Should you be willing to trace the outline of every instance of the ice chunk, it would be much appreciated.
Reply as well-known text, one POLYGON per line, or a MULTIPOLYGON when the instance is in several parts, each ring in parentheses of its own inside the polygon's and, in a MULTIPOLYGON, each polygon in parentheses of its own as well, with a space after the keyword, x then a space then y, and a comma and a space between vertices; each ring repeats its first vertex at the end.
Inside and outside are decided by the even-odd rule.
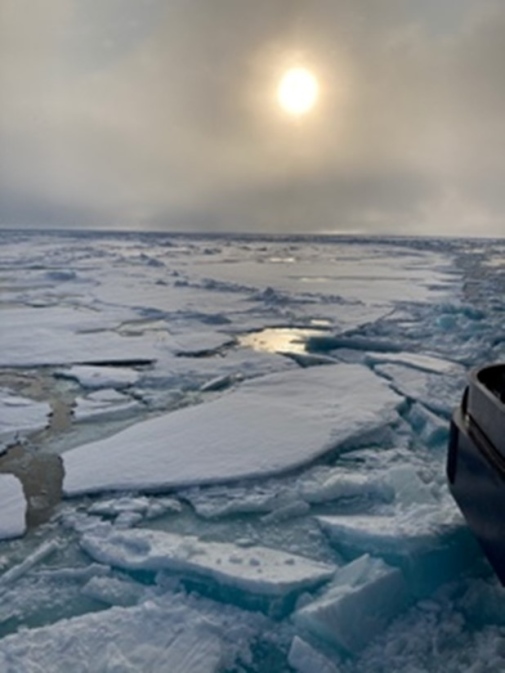
POLYGON ((140 585, 130 581, 114 577, 98 576, 94 575, 82 588, 81 591, 82 595, 106 604, 126 607, 138 604, 145 593, 145 589, 140 585))
POLYGON ((141 408, 139 403, 128 396, 121 393, 112 388, 110 389, 102 389, 90 394, 86 397, 76 398, 76 404, 73 414, 77 421, 94 421, 98 419, 116 419, 128 417, 134 412, 141 408))
POLYGON ((9 390, 0 388, 0 443, 7 443, 22 431, 33 431, 44 428, 48 422, 48 416, 51 410, 49 404, 45 402, 40 402, 24 397, 18 396, 9 390))
POLYGON ((316 650, 310 645, 296 635, 293 639, 289 652, 288 659, 289 665, 299 673, 339 673, 339 668, 335 665, 324 655, 316 650))
POLYGON ((113 517, 125 513, 136 513, 145 514, 149 508, 150 500, 146 497, 139 497, 135 498, 124 497, 115 499, 100 500, 94 503, 89 507, 88 512, 90 514, 113 517))
POLYGON ((280 597, 323 583, 332 577, 336 567, 293 554, 260 546, 241 547, 230 543, 202 541, 193 536, 184 536, 146 529, 119 531, 102 529, 82 535, 81 546, 86 552, 99 562, 130 570, 148 570, 153 571, 166 570, 213 580, 222 585, 265 596, 280 597))
POLYGON ((428 485, 422 481, 414 467, 409 465, 401 465, 403 466, 392 467, 388 470, 385 481, 391 488, 394 493, 395 501, 398 505, 406 509, 416 504, 436 505, 436 500, 428 485))
POLYGON ((329 501, 350 498, 371 498, 381 501, 387 501, 392 499, 392 490, 382 477, 364 473, 352 472, 342 468, 338 468, 324 471, 325 472, 300 479, 299 488, 302 497, 310 503, 321 503, 329 501))
POLYGON ((394 516, 369 515, 323 516, 316 518, 323 528, 341 551, 352 557, 366 552, 382 556, 389 563, 401 567, 409 583, 411 591, 417 596, 421 597, 428 594, 444 582, 448 581, 473 565, 480 556, 479 548, 455 508, 436 503, 427 505, 419 504, 394 516))
POLYGON ((16 581, 34 567, 36 564, 50 556, 60 548, 60 542, 57 540, 50 540, 43 543, 29 555, 19 564, 14 566, 0 576, 0 585, 5 585, 16 581))
POLYGON ((306 515, 310 510, 310 506, 306 501, 299 499, 294 499, 272 510, 269 514, 265 515, 261 520, 265 523, 270 523, 280 521, 291 518, 306 515))
POLYGON ((383 427, 397 418, 396 408, 402 403, 402 398, 394 393, 384 381, 362 366, 343 364, 274 374, 247 381, 237 390, 207 403, 187 408, 137 424, 107 439, 78 447, 64 454, 64 492, 68 495, 116 489, 157 489, 202 483, 222 482, 245 477, 255 477, 279 473, 306 463, 344 443, 349 447, 353 438, 383 427))
POLYGON ((221 669, 223 651, 220 638, 213 627, 199 613, 181 608, 170 610, 148 601, 140 606, 130 608, 114 607, 106 611, 60 621, 53 625, 21 632, 7 637, 1 641, 0 654, 0 670, 4 673, 18 673, 22 671, 50 671, 54 673, 67 673, 71 671, 84 671, 133 673, 139 671, 190 673, 218 673, 221 669))
POLYGON ((447 420, 439 417, 419 403, 415 403, 409 411, 408 417, 407 417, 413 428, 419 435, 420 438, 424 443, 428 447, 447 442, 449 431, 449 424, 447 420))
POLYGON ((455 406, 459 403, 464 383, 462 377, 445 375, 417 370, 410 367, 397 364, 384 364, 376 366, 375 370, 391 380, 394 388, 407 397, 415 401, 419 401, 425 406, 436 413, 441 413, 448 417, 455 406))
POLYGON ((337 571, 331 584, 319 598, 297 611, 294 616, 296 625, 327 642, 349 653, 356 653, 364 647, 379 633, 384 629, 388 622, 409 604, 410 598, 404 578, 400 570, 388 566, 381 560, 365 555, 337 571))
POLYGON ((391 363, 405 365, 408 367, 422 371, 440 374, 456 375, 460 375, 464 373, 463 368, 458 364, 454 362, 423 354, 405 352, 391 353, 382 353, 368 352, 365 359, 367 363, 376 364, 391 363))
POLYGON ((16 477, 10 474, 0 474, 0 539, 16 537, 24 534, 26 527, 25 518, 27 505, 21 483, 16 477))
POLYGON ((83 387, 92 389, 105 388, 113 388, 118 389, 134 385, 140 377, 140 373, 132 369, 124 367, 96 366, 88 365, 76 365, 67 369, 59 370, 56 376, 76 380, 83 387))

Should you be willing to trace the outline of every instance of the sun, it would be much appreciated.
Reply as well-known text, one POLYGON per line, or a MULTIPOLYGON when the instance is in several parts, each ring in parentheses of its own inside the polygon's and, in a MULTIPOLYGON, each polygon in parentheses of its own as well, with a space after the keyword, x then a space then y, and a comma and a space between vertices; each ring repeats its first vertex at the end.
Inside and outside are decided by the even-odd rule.
POLYGON ((277 94, 278 103, 284 111, 293 116, 301 116, 311 111, 314 107, 317 101, 319 93, 319 87, 317 79, 311 71, 302 67, 297 67, 288 70, 282 77, 278 85, 277 94))

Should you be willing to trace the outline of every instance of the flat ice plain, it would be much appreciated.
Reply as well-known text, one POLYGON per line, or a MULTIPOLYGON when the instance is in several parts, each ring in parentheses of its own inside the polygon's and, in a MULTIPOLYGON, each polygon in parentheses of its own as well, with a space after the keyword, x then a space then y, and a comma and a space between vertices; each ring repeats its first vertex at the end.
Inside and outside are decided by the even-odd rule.
POLYGON ((289 237, 285 238, 136 234, 3 232, 0 236, 0 665, 1 673, 129 673, 135 671, 185 673, 496 673, 505 670, 505 597, 449 495, 445 483, 445 457, 450 410, 459 403, 469 368, 504 358, 505 244, 497 241, 289 237))

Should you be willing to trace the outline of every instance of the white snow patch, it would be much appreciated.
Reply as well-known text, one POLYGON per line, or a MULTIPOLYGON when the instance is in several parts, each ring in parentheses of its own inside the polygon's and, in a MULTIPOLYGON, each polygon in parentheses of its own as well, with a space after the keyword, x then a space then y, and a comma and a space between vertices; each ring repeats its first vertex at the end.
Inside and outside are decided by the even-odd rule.
POLYGON ((270 375, 245 382, 239 389, 212 401, 139 423, 109 438, 72 449, 63 455, 65 472, 64 491, 66 495, 121 489, 155 489, 275 474, 300 466, 337 447, 344 442, 349 446, 353 438, 383 427, 397 418, 396 408, 404 401, 387 384, 363 366, 345 364, 270 375))

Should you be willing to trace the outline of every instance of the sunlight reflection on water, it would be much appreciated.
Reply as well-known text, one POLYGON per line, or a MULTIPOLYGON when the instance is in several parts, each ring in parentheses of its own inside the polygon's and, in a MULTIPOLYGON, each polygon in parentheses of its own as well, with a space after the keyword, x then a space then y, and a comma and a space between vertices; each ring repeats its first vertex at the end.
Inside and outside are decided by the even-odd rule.
POLYGON ((326 330, 319 328, 266 328, 260 331, 249 333, 239 338, 240 345, 249 347, 257 351, 261 351, 275 353, 289 352, 294 353, 303 353, 307 352, 306 344, 309 338, 325 334, 326 330))

